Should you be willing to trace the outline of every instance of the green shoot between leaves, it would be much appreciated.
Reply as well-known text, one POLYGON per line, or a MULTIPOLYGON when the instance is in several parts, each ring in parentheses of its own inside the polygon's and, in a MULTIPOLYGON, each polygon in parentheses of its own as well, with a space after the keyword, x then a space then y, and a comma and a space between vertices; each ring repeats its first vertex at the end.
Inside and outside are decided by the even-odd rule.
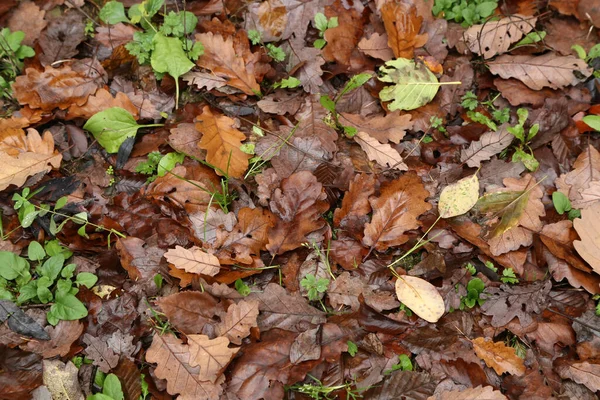
POLYGON ((332 17, 328 19, 323 13, 316 13, 314 20, 314 24, 315 28, 319 31, 319 39, 315 40, 314 47, 318 49, 322 49, 327 43, 324 37, 326 30, 329 29, 334 28, 338 26, 338 17, 332 17))

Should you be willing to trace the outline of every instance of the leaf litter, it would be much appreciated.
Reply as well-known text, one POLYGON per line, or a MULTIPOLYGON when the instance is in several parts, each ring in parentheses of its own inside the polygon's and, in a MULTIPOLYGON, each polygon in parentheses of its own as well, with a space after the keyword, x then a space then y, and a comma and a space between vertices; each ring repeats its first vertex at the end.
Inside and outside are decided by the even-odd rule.
POLYGON ((444 399, 595 398, 599 393, 600 236, 596 223, 600 217, 599 94, 600 48, 593 2, 532 1, 386 0, 370 2, 267 0, 244 5, 228 1, 174 3, 152 0, 139 3, 112 1, 23 2, 0 10, 5 26, 0 33, 0 142, 2 217, 0 228, 0 398, 142 399, 274 399, 295 398, 444 399))

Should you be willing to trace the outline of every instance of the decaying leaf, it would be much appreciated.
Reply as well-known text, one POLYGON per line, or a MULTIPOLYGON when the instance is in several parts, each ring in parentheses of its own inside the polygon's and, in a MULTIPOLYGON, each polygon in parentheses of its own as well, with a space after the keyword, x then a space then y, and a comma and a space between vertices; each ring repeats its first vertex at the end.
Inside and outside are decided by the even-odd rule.
POLYGON ((430 195, 424 188, 420 178, 415 173, 407 173, 397 179, 382 186, 380 196, 368 199, 374 212, 371 222, 365 225, 365 236, 363 240, 364 244, 379 251, 384 251, 390 247, 405 243, 408 239, 406 231, 417 228, 420 224, 417 218, 432 206, 424 200, 430 195))
POLYGON ((405 114, 401 115, 397 112, 384 115, 370 116, 367 118, 357 114, 341 113, 342 123, 346 126, 350 126, 354 127, 358 130, 364 132, 373 138, 377 139, 380 143, 385 143, 389 141, 398 144, 404 138, 406 131, 412 129, 413 125, 410 114, 405 114))
POLYGON ((516 355, 515 348, 506 346, 503 342, 497 342, 489 341, 482 337, 479 337, 471 340, 476 354, 485 362, 487 366, 494 369, 497 374, 502 375, 503 373, 507 373, 519 376, 524 374, 526 369, 524 364, 524 360, 516 355))
POLYGON ((535 28, 537 17, 529 17, 522 15, 516 14, 501 19, 497 21, 488 21, 484 24, 480 25, 472 25, 465 33, 465 40, 470 50, 475 53, 481 55, 486 59, 490 58, 498 54, 505 53, 513 43, 517 42, 525 35, 535 28))
POLYGON ((409 2, 405 2, 385 1, 381 9, 381 15, 388 37, 388 45, 392 50, 396 58, 413 58, 413 53, 415 48, 421 47, 427 42, 428 34, 419 34, 420 32, 423 17, 418 15, 417 7, 413 4, 409 2))
POLYGON ((248 163, 249 155, 240 150, 241 142, 247 138, 244 134, 234 127, 234 121, 230 118, 224 115, 213 114, 208 106, 205 106, 201 115, 197 117, 196 129, 202 133, 202 137, 198 145, 199 148, 207 151, 206 161, 216 167, 219 174, 235 177, 241 177, 248 167, 248 163))
POLYGON ((189 249, 186 249, 180 246, 176 246, 175 248, 167 251, 164 255, 167 260, 177 268, 185 270, 186 272, 211 276, 216 275, 220 269, 220 264, 218 258, 211 254, 205 252, 201 249, 195 246, 189 249))
POLYGON ((595 205, 581 211, 581 217, 574 220, 573 224, 581 239, 573 242, 574 247, 581 256, 593 269, 598 274, 600 274, 600 233, 598 229, 598 221, 600 221, 600 203, 595 203, 595 205))
POLYGON ((84 396, 77 377, 78 371, 77 367, 70 361, 64 363, 59 360, 43 360, 43 380, 45 385, 48 389, 52 396, 52 399, 67 400, 83 400, 84 396))
POLYGON ((573 363, 570 365, 560 365, 557 369, 560 376, 564 379, 571 379, 578 383, 582 384, 594 392, 600 391, 600 365, 586 361, 579 363, 573 363))
POLYGON ((479 181, 476 174, 462 179, 444 188, 441 193, 438 205, 439 215, 443 218, 448 218, 464 214, 470 210, 476 204, 479 197, 479 181))
POLYGON ((381 166, 402 171, 408 170, 408 166, 404 162, 398 151, 388 144, 383 144, 371 137, 365 132, 358 132, 354 137, 355 141, 359 144, 366 154, 369 159, 376 162, 381 166))
POLYGON ((219 337, 212 339, 204 335, 188 335, 188 340, 190 355, 190 366, 193 367, 201 367, 197 377, 200 381, 209 381, 214 383, 223 372, 233 357, 239 350, 228 348, 229 340, 224 337, 219 337))
POLYGON ((460 390, 442 391, 433 396, 430 397, 426 400, 476 400, 480 399, 493 400, 505 400, 508 398, 498 390, 494 390, 493 386, 477 386, 477 387, 460 390))
POLYGON ((398 300, 411 309, 414 313, 428 322, 435 323, 441 318, 445 311, 444 301, 442 297, 434 286, 428 282, 420 278, 412 276, 404 275, 396 280, 395 289, 398 300))
POLYGON ((555 181, 558 190, 568 196, 573 208, 584 209, 598 202, 598 185, 600 181, 600 153, 593 145, 588 145, 578 157, 573 165, 572 171, 562 175, 555 181), (595 198, 593 193, 596 193, 595 198))
POLYGON ((258 302, 256 301, 243 301, 243 300, 236 304, 233 304, 228 308, 227 313, 220 324, 217 327, 217 331, 219 335, 229 338, 232 343, 240 345, 242 342, 241 340, 250 334, 250 329, 257 326, 257 318, 259 313, 258 302))
POLYGON ((510 145, 515 137, 506 129, 507 125, 503 125, 496 131, 490 131, 483 134, 478 141, 473 141, 468 148, 461 151, 461 161, 466 163, 470 167, 479 167, 482 161, 488 160, 493 156, 499 153, 510 145))
POLYGON ((488 63, 490 70, 493 74, 498 75, 505 79, 511 78, 515 78, 521 81, 530 88, 534 90, 539 90, 545 87, 549 87, 556 89, 571 85, 575 85, 583 79, 579 77, 586 78, 591 75, 592 71, 585 61, 572 56, 558 56, 553 53, 548 53, 540 56, 528 55, 520 55, 516 56, 508 55, 503 55, 488 63))

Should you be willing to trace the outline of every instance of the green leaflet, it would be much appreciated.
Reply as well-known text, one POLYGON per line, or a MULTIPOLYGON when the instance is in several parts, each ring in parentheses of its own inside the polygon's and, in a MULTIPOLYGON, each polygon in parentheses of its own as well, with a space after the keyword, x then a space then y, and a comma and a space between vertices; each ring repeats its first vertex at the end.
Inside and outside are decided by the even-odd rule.
POLYGON ((179 87, 178 82, 178 78, 193 68, 194 64, 188 58, 183 49, 183 44, 178 38, 165 36, 158 32, 153 38, 154 48, 151 57, 151 63, 152 67, 156 72, 163 73, 167 73, 174 78, 176 86, 176 108, 178 107, 179 87))
POLYGON ((390 111, 399 110, 412 110, 420 107, 428 103, 435 97, 440 85, 434 74, 423 64, 417 64, 412 60, 400 58, 386 62, 380 69, 383 76, 379 77, 379 80, 395 84, 382 89, 379 94, 382 101, 392 101, 388 106, 390 111))

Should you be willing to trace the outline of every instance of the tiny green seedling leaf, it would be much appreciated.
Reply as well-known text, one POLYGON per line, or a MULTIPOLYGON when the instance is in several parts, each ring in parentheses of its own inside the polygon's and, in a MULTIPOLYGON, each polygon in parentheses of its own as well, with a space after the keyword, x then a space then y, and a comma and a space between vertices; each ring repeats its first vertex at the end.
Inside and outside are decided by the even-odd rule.
POLYGON ((562 215, 566 212, 569 212, 572 208, 569 198, 563 193, 558 191, 556 191, 552 194, 552 198, 553 204, 558 214, 562 215))
POLYGON ((517 42, 515 46, 521 46, 531 44, 533 44, 541 41, 545 38, 547 33, 544 31, 540 31, 542 32, 532 32, 528 33, 525 37, 518 42, 517 42))
POLYGON ((583 122, 589 126, 596 131, 600 131, 600 115, 588 115, 582 118, 583 122))
POLYGON ((347 342, 348 351, 347 352, 353 357, 355 356, 358 351, 358 349, 357 345, 353 342, 349 340, 347 342))
POLYGON ((441 193, 438 205, 439 214, 441 218, 448 218, 464 214, 473 208, 479 197, 479 182, 476 174, 462 179, 444 188, 441 193))
POLYGON ((108 1, 103 7, 100 11, 98 15, 101 20, 105 23, 112 25, 116 24, 120 22, 130 22, 128 18, 126 17, 123 3, 116 1, 108 1))
POLYGON ((433 323, 438 321, 444 313, 445 310, 444 301, 442 297, 434 286, 428 282, 420 278, 412 276, 405 275, 397 279, 395 286, 397 298, 408 307, 417 315, 427 321, 433 323))
POLYGON ((282 79, 281 81, 274 84, 273 87, 276 88, 296 88, 301 85, 301 81, 297 78, 293 77, 289 77, 289 78, 282 79))

